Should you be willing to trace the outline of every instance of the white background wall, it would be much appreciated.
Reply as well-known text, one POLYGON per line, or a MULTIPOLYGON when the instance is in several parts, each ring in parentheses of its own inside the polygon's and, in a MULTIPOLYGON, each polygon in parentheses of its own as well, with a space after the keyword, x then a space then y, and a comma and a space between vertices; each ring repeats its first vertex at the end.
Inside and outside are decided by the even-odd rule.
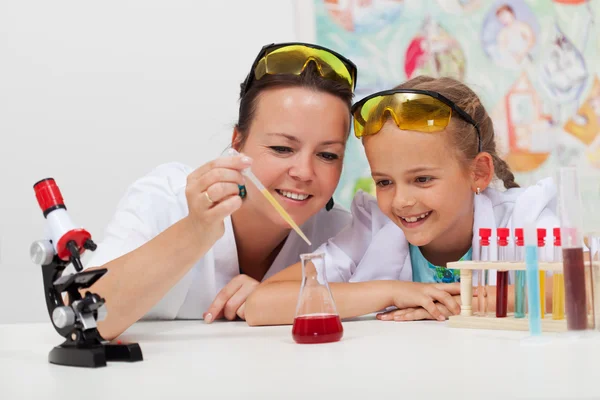
POLYGON ((227 146, 237 114, 239 88, 261 46, 267 43, 296 40, 298 29, 310 32, 311 26, 295 26, 295 2, 291 0, 113 0, 100 2, 73 0, 0 0, 0 322, 49 321, 43 296, 41 269, 29 260, 29 246, 34 240, 43 238, 44 218, 36 202, 32 186, 39 178, 54 177, 62 191, 69 212, 74 222, 90 231, 97 243, 102 239, 103 231, 120 197, 130 183, 160 163, 176 160, 196 167, 216 156, 227 146))

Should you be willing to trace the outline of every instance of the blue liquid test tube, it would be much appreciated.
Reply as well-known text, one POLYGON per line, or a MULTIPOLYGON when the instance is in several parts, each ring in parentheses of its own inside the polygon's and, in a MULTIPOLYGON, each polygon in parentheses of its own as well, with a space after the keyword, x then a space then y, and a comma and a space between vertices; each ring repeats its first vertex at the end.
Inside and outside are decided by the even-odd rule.
POLYGON ((529 322, 529 328, 531 336, 536 336, 541 335, 541 313, 540 300, 539 273, 538 256, 537 235, 536 226, 529 224, 524 227, 525 251, 526 275, 528 298, 529 322))

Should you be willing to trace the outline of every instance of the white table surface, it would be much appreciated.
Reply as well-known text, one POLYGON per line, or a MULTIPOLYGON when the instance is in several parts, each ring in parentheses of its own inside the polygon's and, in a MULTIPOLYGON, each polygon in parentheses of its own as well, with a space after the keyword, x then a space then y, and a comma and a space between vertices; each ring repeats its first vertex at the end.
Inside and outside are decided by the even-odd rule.
POLYGON ((145 360, 137 363, 109 363, 106 367, 91 369, 60 366, 47 363, 48 352, 62 341, 49 323, 0 325, 0 399, 7 400, 26 398, 47 399, 178 399, 182 398, 205 399, 396 399, 474 398, 479 399, 585 399, 600 398, 600 332, 577 340, 558 334, 547 334, 551 341, 543 346, 523 345, 528 332, 486 331, 449 328, 445 322, 384 322, 368 318, 356 321, 345 321, 343 341, 331 344, 299 345, 292 341, 290 326, 266 327, 249 327, 243 322, 218 322, 208 325, 200 321, 142 322, 131 327, 120 339, 140 343, 145 360))

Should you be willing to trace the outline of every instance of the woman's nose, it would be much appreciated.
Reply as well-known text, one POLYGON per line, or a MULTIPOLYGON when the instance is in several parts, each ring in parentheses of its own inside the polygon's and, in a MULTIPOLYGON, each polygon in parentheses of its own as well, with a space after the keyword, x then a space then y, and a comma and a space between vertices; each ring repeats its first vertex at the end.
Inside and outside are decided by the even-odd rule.
POLYGON ((293 164, 289 171, 290 176, 303 181, 307 181, 314 178, 314 168, 310 157, 297 157, 293 162, 293 164))

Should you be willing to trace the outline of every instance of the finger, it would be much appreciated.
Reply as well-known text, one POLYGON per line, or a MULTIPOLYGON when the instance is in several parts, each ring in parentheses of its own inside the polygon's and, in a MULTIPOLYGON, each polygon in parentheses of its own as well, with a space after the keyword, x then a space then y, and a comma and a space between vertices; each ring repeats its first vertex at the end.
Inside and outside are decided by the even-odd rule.
POLYGON ((239 195, 235 195, 221 201, 215 204, 212 208, 207 211, 208 217, 217 220, 222 220, 233 213, 242 206, 243 201, 239 195))
POLYGON ((223 309, 224 316, 226 319, 231 321, 235 319, 237 311, 245 301, 245 297, 240 295, 240 290, 237 291, 226 303, 223 309))
POLYGON ((222 182, 218 182, 206 188, 206 193, 208 193, 210 199, 215 203, 220 201, 231 196, 239 195, 239 186, 234 183, 222 182))
POLYGON ((243 320, 245 320, 245 301, 238 309, 236 313, 239 318, 243 320))
POLYGON ((245 282, 244 282, 237 292, 229 299, 225 305, 224 310, 224 316, 229 320, 234 320, 236 316, 238 310, 245 302, 247 298, 255 289, 257 285, 254 280, 249 279, 245 282))
POLYGON ((460 311, 460 306, 459 304, 450 293, 440 290, 435 290, 435 289, 429 293, 431 297, 432 297, 440 303, 444 305, 449 310, 454 314, 458 314, 460 311))
POLYGON ((429 312, 422 308, 418 308, 410 312, 408 312, 400 316, 394 318, 395 321, 413 321, 429 319, 434 319, 429 312))
POLYGON ((430 297, 426 296, 423 301, 424 302, 420 305, 431 315, 432 319, 443 321, 445 320, 445 318, 440 311, 435 303, 434 303, 430 297))
POLYGON ((378 319, 386 321, 387 320, 391 320, 395 319, 395 317, 404 315, 405 314, 413 311, 417 309, 415 308, 407 308, 403 309, 390 311, 383 313, 378 314, 377 317, 378 319))
POLYGON ((444 283, 436 284, 433 286, 437 289, 445 291, 452 295, 459 295, 460 293, 460 285, 459 281, 454 283, 444 283))
POLYGON ((444 305, 440 303, 438 303, 437 306, 441 313, 447 318, 453 315, 453 313, 444 305))
POLYGON ((224 316, 224 312, 222 309, 217 315, 215 318, 215 320, 218 320, 223 318, 224 316))
POLYGON ((206 323, 210 323, 210 322, 218 320, 223 318, 224 314, 222 309, 215 317, 213 314, 210 314, 210 318, 208 317, 209 313, 207 312, 206 311, 203 315, 203 319, 204 319, 206 323), (209 319, 210 319, 210 321, 206 320, 209 319))
MULTIPOLYGON (((224 190, 217 200, 219 193, 218 184, 228 183, 236 187, 244 184, 242 175, 240 173, 233 171, 229 171, 233 174, 237 174, 239 178, 233 178, 228 182, 223 181, 215 182, 211 180, 208 184, 206 180, 193 181, 188 178, 185 188, 185 194, 188 204, 197 204, 204 205, 210 208, 214 206, 217 201, 222 201, 227 197, 225 193, 229 192, 230 188, 228 190, 224 190), (214 189, 211 189, 212 195, 207 191, 212 185, 216 185, 214 189)), ((239 195, 239 187, 238 191, 232 194, 239 195)), ((225 177, 226 174, 222 175, 225 177)))
POLYGON ((233 169, 234 170, 240 171, 246 168, 252 164, 252 160, 250 157, 243 155, 238 155, 234 156, 224 156, 213 160, 205 164, 193 171, 189 174, 188 178, 195 180, 199 178, 204 175, 211 170, 219 168, 233 169))
POLYGON ((225 285, 217 295, 207 310, 205 317, 205 322, 210 323, 215 320, 218 315, 223 312, 226 304, 229 300, 239 289, 242 285, 243 281, 239 278, 241 275, 231 280, 227 285, 225 285))
POLYGON ((380 320, 388 320, 392 319, 393 311, 389 311, 389 312, 380 313, 376 315, 376 318, 380 320))
MULTIPOLYGON (((412 320, 435 319, 429 312, 422 308, 415 309, 411 309, 403 310, 404 311, 408 311, 394 317, 395 320, 400 320, 407 321, 412 320)), ((437 303, 436 305, 438 309, 445 318, 447 318, 453 314, 441 303, 437 303)))
POLYGON ((188 181, 190 189, 196 192, 202 192, 207 190, 210 186, 220 182, 226 182, 240 185, 245 184, 245 180, 241 172, 233 169, 218 168, 216 169, 212 169, 202 176, 196 179, 189 179, 188 181))

